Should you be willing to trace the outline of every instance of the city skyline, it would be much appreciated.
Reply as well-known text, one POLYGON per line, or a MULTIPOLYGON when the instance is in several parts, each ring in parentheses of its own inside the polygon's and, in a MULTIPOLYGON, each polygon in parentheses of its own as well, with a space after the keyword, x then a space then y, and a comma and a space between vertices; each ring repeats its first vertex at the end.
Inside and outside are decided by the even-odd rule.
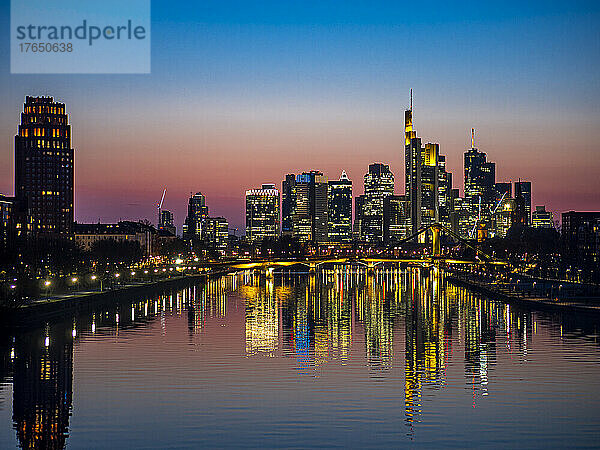
MULTIPOLYGON (((404 178, 403 113, 408 106, 408 90, 415 88, 415 126, 425 141, 438 142, 449 172, 462 173, 462 155, 470 146, 470 129, 476 128, 477 147, 497 163, 497 181, 531 180, 534 185, 533 202, 555 212, 599 209, 596 146, 600 140, 597 73, 600 50, 597 29, 598 8, 586 3, 518 6, 518 13, 491 5, 460 8, 451 14, 441 4, 439 13, 415 7, 403 15, 399 6, 385 5, 376 13, 356 5, 345 8, 313 7, 309 15, 296 11, 292 19, 272 3, 256 11, 240 6, 236 17, 230 17, 218 6, 172 11, 161 1, 153 3, 153 31, 154 41, 152 75, 104 76, 17 76, 1 75, 5 106, 0 113, 0 138, 5 145, 0 157, 0 192, 13 195, 13 143, 19 113, 26 95, 48 95, 68 105, 76 154, 75 193, 75 220, 86 222, 147 218, 154 222, 155 206, 166 186, 165 208, 173 212, 178 230, 184 221, 189 193, 203 192, 214 215, 227 217, 235 228, 244 227, 244 190, 267 183, 279 185, 284 175, 317 169, 333 179, 344 169, 352 180, 361 180, 369 163, 387 163, 398 181, 404 178), (158 44, 181 23, 181 37, 176 53, 158 44), (422 37, 417 41, 407 30, 418 28, 422 37), (460 24, 468 20, 469 28, 462 31, 460 24), (480 32, 477 43, 469 36, 480 32)), ((7 25, 9 12, 3 9, 0 20, 7 25)), ((394 193, 404 193, 398 182, 394 193)), ((462 190, 462 181, 453 181, 462 190)))
MULTIPOLYGON (((364 199, 373 197, 381 189, 385 192, 384 197, 388 195, 397 196, 398 201, 408 201, 407 205, 414 204, 416 208, 408 214, 408 221, 400 227, 407 230, 412 228, 412 233, 416 232, 422 225, 439 221, 447 226, 464 235, 472 235, 481 219, 490 220, 489 212, 497 210, 500 205, 505 205, 503 192, 514 183, 515 187, 515 199, 521 195, 521 190, 516 186, 526 186, 524 209, 520 214, 526 214, 523 224, 530 225, 533 201, 531 181, 526 181, 519 177, 517 181, 496 181, 496 162, 490 161, 486 162, 486 152, 480 151, 477 147, 475 139, 475 129, 471 127, 471 146, 464 154, 464 161, 463 166, 464 176, 462 190, 460 184, 454 185, 452 172, 447 171, 446 156, 440 153, 440 144, 434 142, 430 139, 418 137, 413 122, 413 92, 411 88, 410 93, 410 105, 405 111, 405 152, 404 156, 405 176, 405 191, 398 197, 398 186, 403 183, 394 183, 394 175, 388 164, 376 163, 369 164, 368 172, 364 175, 363 194, 350 191, 350 199, 356 200, 354 208, 350 204, 350 213, 344 213, 350 221, 352 214, 356 220, 353 229, 354 236, 367 241, 373 240, 383 242, 386 231, 383 226, 384 217, 384 206, 382 202, 375 210, 371 211, 364 199), (372 182, 369 177, 383 169, 390 175, 389 187, 379 186, 380 180, 371 186, 372 182), (361 219, 365 218, 365 216, 375 214, 374 218, 381 223, 364 226, 368 221, 361 225, 361 219), (454 207, 447 211, 446 203, 454 202, 453 198, 460 202, 466 202, 464 206, 459 203, 454 207), (373 234, 365 230, 374 225, 373 234), (459 199, 459 191, 464 195, 459 199), (481 174, 472 170, 484 171, 481 174), (470 233, 466 228, 468 222, 469 226, 470 233), (425 215, 429 217, 425 224, 425 215), (425 214, 422 220, 420 214, 425 214)), ((70 153, 69 160, 62 159, 63 168, 67 168, 70 173, 70 177, 67 183, 70 192, 65 198, 61 192, 61 199, 71 205, 67 211, 73 221, 73 174, 74 170, 73 157, 74 150, 70 145, 71 133, 68 114, 64 103, 54 102, 53 97, 38 97, 26 96, 18 132, 15 138, 15 176, 22 172, 21 179, 26 173, 22 162, 31 160, 24 155, 23 140, 31 140, 33 146, 51 149, 55 147, 68 148, 70 153), (48 127, 56 122, 58 124, 66 124, 67 132, 48 127), (64 143, 59 141, 63 135, 68 137, 64 143), (28 123, 29 133, 22 127, 28 123), (40 121, 45 123, 42 128, 34 128, 39 127, 40 121), (52 105, 59 105, 53 109, 52 105), (58 116, 52 115, 59 112, 58 116), (37 145, 33 142, 36 138, 37 145), (52 107, 47 108, 48 103, 52 107)), ((195 195, 191 192, 186 217, 181 223, 181 235, 185 239, 195 235, 202 236, 204 240, 209 238, 204 231, 204 219, 196 223, 196 219, 190 219, 190 214, 195 217, 195 213, 190 212, 192 198, 201 196, 204 210, 203 217, 209 220, 206 225, 217 227, 215 220, 222 221, 225 229, 234 230, 234 235, 248 230, 248 193, 252 191, 245 190, 245 223, 239 226, 228 218, 223 216, 208 218, 208 211, 209 204, 206 196, 199 190, 195 195), (190 228, 200 227, 195 231, 189 232, 190 228)), ((54 165, 58 160, 58 165, 47 172, 41 171, 45 166, 51 162, 52 156, 39 167, 35 166, 37 158, 32 158, 31 173, 30 188, 39 189, 41 185, 36 187, 34 185, 40 174, 44 177, 50 176, 50 184, 45 187, 60 188, 58 184, 54 187, 54 174, 60 167, 62 153, 56 152, 56 161, 52 160, 54 165)), ((174 233, 177 233, 176 222, 173 218, 173 212, 164 207, 164 201, 167 190, 165 186, 160 201, 157 205, 159 214, 156 226, 161 229, 162 215, 164 211, 168 216, 168 220, 174 233)), ((317 233, 320 237, 315 238, 311 233, 316 233, 316 229, 307 235, 309 241, 318 241, 323 242, 327 240, 327 234, 331 232, 332 223, 327 224, 327 213, 324 211, 323 223, 319 226, 323 229, 317 233)), ((319 175, 326 189, 328 176, 317 170, 312 169, 293 179, 294 183, 299 182, 308 176, 319 175)), ((46 221, 46 212, 39 211, 33 213, 33 226, 38 227, 37 221, 46 221)), ((281 215, 281 228, 285 235, 285 207, 277 205, 277 215, 281 215)), ((282 182, 282 194, 288 191, 286 184, 293 175, 287 174, 282 182)), ((37 199, 33 199, 30 207, 38 205, 43 200, 50 205, 47 201, 49 197, 41 197, 37 199)), ((16 196, 24 188, 16 178, 14 191, 16 196)), ((137 220, 148 219, 148 217, 121 217, 117 220, 137 220)), ((327 194, 323 190, 321 201, 326 202, 322 207, 327 211, 327 194)), ((263 188, 270 186, 278 192, 275 183, 262 183, 263 188)), ((299 229, 295 228, 299 223, 294 226, 293 236, 298 236, 302 234, 299 229)), ((54 194, 58 196, 59 192, 48 192, 44 191, 40 194, 54 194)), ((342 175, 352 184, 343 168, 342 175)), ((507 205, 510 211, 514 211, 514 205, 507 205)), ((411 234, 407 231, 400 234, 405 237, 411 234)), ((310 217, 317 212, 311 210, 310 217)), ((540 205, 545 211, 546 205, 540 205)), ((550 218, 553 212, 559 212, 550 210, 550 218)), ((54 224, 48 228, 57 228, 54 224)), ((213 233, 213 242, 217 235, 213 233)), ((311 200, 311 208, 315 207, 311 200)), ((28 177, 30 172, 28 167, 27 171, 28 177)), ((510 200, 510 194, 505 200, 510 200)), ((21 199, 21 205, 26 203, 21 199)), ((52 210, 47 211, 52 216, 52 210)), ((103 221, 98 217, 98 223, 103 221)), ((47 155, 53 155, 52 151, 47 155)), ((383 197, 379 200, 383 202, 383 197)), ((516 216, 509 220, 514 220, 516 216)))

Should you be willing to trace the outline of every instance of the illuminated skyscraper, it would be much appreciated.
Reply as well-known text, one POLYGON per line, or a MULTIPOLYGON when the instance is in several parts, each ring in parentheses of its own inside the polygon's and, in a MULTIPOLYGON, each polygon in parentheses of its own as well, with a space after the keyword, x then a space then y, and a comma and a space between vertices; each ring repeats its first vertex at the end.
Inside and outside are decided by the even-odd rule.
POLYGON ((347 176, 346 172, 343 171, 339 180, 332 180, 328 182, 329 189, 328 194, 328 238, 330 242, 350 242, 352 239, 352 183, 347 176))
POLYGON ((74 151, 71 147, 71 130, 63 103, 54 102, 52 97, 27 97, 15 141, 15 195, 18 201, 23 204, 31 219, 31 230, 36 234, 71 235, 74 217, 74 194, 73 190, 74 174, 74 151))
POLYGON ((209 248, 222 251, 226 250, 228 245, 229 234, 228 221, 222 217, 208 217, 205 221, 203 236, 204 241, 209 248))
POLYGON ((328 242, 328 181, 321 171, 313 171, 296 175, 292 181, 293 174, 287 175, 283 184, 285 204, 283 210, 282 226, 286 227, 286 233, 290 233, 302 242, 328 242))
POLYGON ((464 182, 465 200, 470 213, 470 226, 474 225, 479 218, 480 211, 483 220, 489 219, 489 212, 495 207, 496 199, 495 163, 487 161, 487 155, 475 147, 474 138, 474 129, 472 129, 471 149, 464 153, 464 182))
POLYGON ((394 176, 387 165, 379 163, 369 164, 369 171, 364 177, 364 196, 361 207, 361 216, 359 220, 360 228, 360 239, 367 242, 376 243, 383 243, 384 237, 384 199, 394 193, 394 176))
POLYGON ((200 192, 198 192, 191 196, 188 203, 188 213, 183 226, 183 238, 187 240, 197 240, 202 239, 202 235, 205 222, 208 217, 208 208, 206 205, 206 197, 200 192))
POLYGON ((412 234, 412 228, 410 218, 410 203, 405 196, 390 195, 384 198, 384 241, 387 246, 398 242, 408 237, 412 234))
POLYGON ((446 172, 445 155, 440 155, 438 143, 428 143, 422 146, 422 142, 413 128, 412 91, 411 89, 411 102, 410 109, 405 111, 405 194, 410 204, 410 213, 412 230, 413 234, 424 225, 432 224, 440 221, 449 226, 450 221, 450 194, 452 187, 452 177, 450 173, 446 172))
POLYGON ((266 238, 276 238, 279 234, 279 222, 280 194, 273 184, 263 184, 261 189, 246 190, 246 237, 249 242, 254 243, 259 243, 266 238))
POLYGON ((174 235, 176 234, 176 228, 174 224, 174 220, 173 213, 167 210, 161 210, 160 217, 159 225, 158 229, 165 230, 174 235))
POLYGON ((551 229, 554 228, 553 216, 552 212, 546 210, 545 206, 536 206, 535 210, 532 214, 532 226, 535 228, 547 228, 551 229))

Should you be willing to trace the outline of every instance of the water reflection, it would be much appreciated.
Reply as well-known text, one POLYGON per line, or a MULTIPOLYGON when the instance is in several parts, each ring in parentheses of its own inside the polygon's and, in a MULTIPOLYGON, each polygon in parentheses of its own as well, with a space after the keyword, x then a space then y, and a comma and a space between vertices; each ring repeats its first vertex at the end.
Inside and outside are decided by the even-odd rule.
POLYGON ((494 374, 501 357, 515 358, 525 365, 534 338, 541 329, 553 339, 585 339, 597 342, 596 322, 570 316, 540 314, 483 299, 464 289, 447 285, 438 269, 383 267, 372 271, 350 266, 337 266, 314 274, 276 273, 274 278, 250 271, 220 277, 192 287, 57 320, 41 328, 16 331, 0 336, 0 378, 13 381, 13 423, 19 445, 24 448, 64 448, 69 432, 69 422, 73 406, 74 349, 85 340, 134 334, 155 325, 163 336, 169 334, 170 319, 183 320, 189 341, 210 337, 212 323, 233 324, 244 329, 230 332, 233 337, 241 330, 242 358, 283 358, 291 363, 300 381, 320 376, 329 368, 335 366, 343 378, 345 369, 354 377, 361 367, 371 382, 398 378, 397 391, 403 399, 405 433, 411 438, 427 410, 427 400, 451 384, 448 367, 459 368, 471 406, 476 409, 486 396, 494 392, 497 379, 494 374))

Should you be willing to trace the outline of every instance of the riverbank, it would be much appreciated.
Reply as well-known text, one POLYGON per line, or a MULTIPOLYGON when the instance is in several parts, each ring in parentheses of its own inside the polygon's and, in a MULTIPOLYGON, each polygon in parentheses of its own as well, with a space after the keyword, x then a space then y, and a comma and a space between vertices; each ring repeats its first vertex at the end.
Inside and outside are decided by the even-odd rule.
POLYGON ((553 299, 542 297, 529 296, 522 292, 506 288, 498 284, 480 282, 451 275, 446 275, 445 279, 452 284, 470 289, 492 299, 512 303, 543 310, 550 310, 566 312, 576 312, 599 315, 600 317, 600 298, 592 297, 553 299))
POLYGON ((0 322, 4 326, 12 326, 29 325, 66 314, 73 314, 99 307, 108 304, 116 304, 129 301, 134 297, 142 297, 150 295, 156 295, 157 291, 169 291, 182 288, 203 282, 208 278, 215 276, 220 276, 229 272, 229 270, 222 270, 206 274, 182 275, 146 282, 135 282, 122 285, 116 288, 107 290, 81 291, 34 300, 14 309, 4 310, 0 322))

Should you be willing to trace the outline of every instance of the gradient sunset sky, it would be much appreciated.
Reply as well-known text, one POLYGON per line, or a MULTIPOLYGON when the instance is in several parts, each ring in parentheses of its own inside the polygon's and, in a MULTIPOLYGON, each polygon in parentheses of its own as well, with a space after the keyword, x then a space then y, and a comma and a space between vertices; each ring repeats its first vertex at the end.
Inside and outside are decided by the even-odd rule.
MULTIPOLYGON (((173 210, 178 228, 184 219, 189 192, 204 192, 212 216, 221 215, 243 230, 244 190, 270 182, 280 187, 285 174, 317 169, 336 180, 344 168, 354 183, 354 196, 363 193, 363 176, 370 162, 387 162, 396 177, 396 193, 403 193, 404 163, 403 111, 409 106, 409 89, 414 88, 414 125, 423 142, 439 142, 456 187, 463 188, 463 153, 470 145, 470 127, 476 128, 476 145, 496 163, 497 181, 532 180, 534 206, 544 204, 555 213, 567 210, 600 210, 600 1, 548 2, 426 2, 204 2, 192 3, 152 1, 152 75, 10 75, 8 32, 0 43, 2 106, 0 110, 0 193, 14 194, 14 139, 25 95, 49 95, 66 104, 70 119, 76 158, 75 215, 78 221, 156 218, 156 203, 167 186, 164 208, 173 210)), ((9 30, 9 2, 2 2, 0 22, 3 29, 9 30)))

